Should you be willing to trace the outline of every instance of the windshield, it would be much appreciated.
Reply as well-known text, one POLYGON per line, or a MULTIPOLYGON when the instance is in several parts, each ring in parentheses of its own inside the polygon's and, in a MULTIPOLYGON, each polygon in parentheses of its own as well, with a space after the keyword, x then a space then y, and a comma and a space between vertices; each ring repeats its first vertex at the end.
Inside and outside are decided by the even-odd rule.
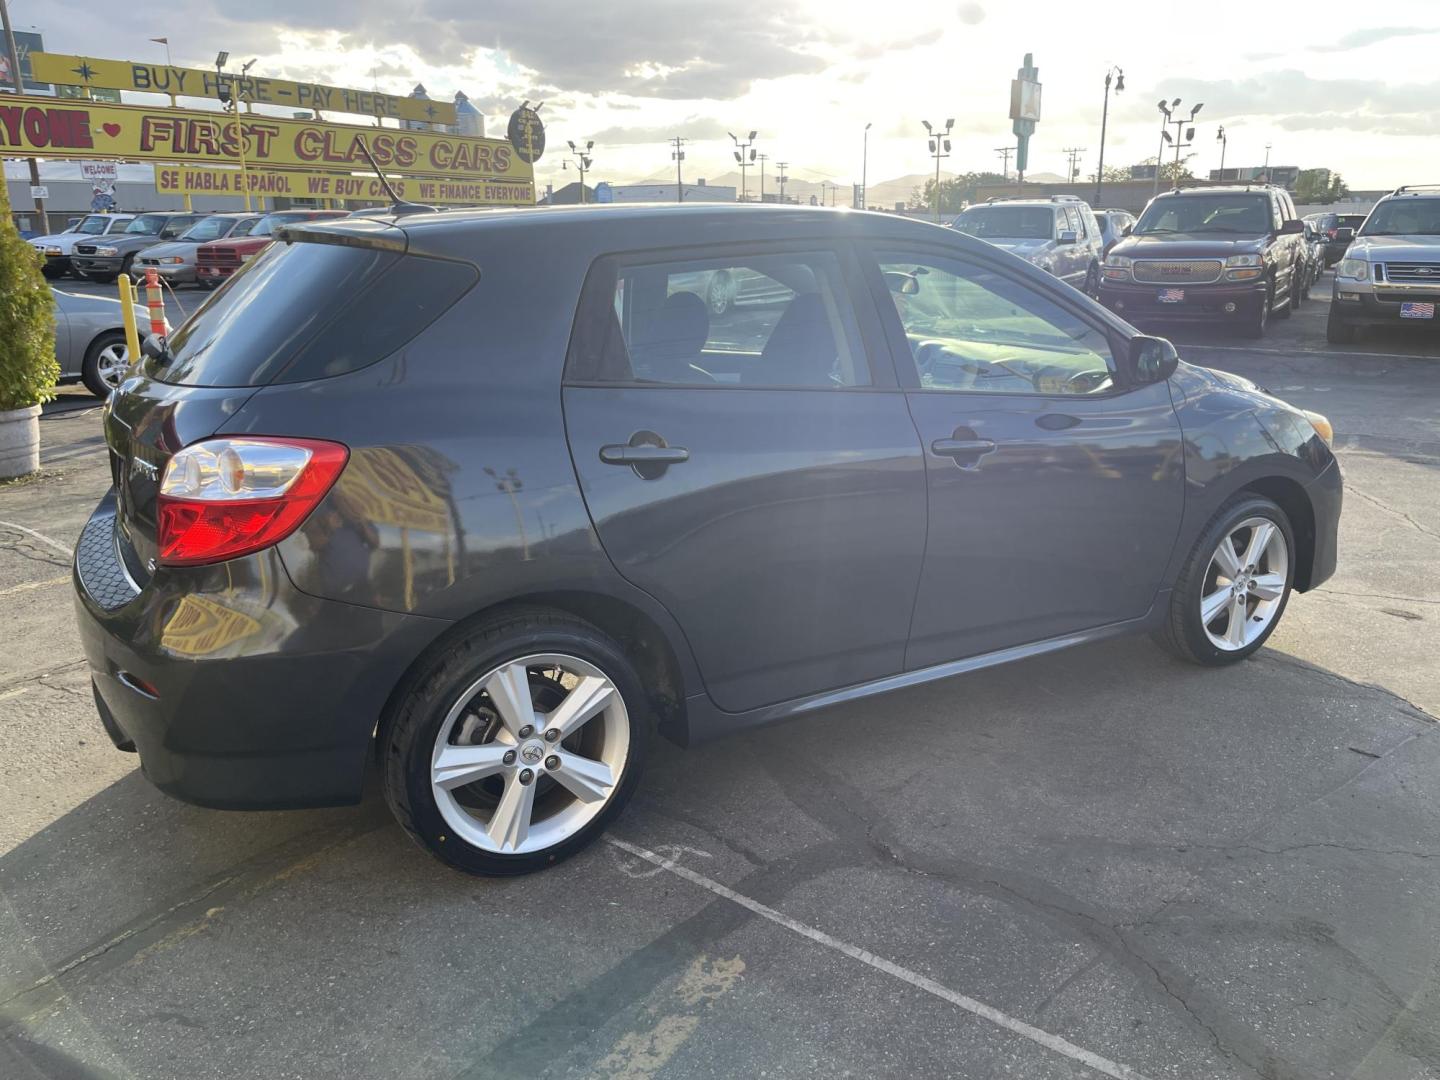
POLYGON ((192 225, 179 238, 188 241, 205 242, 221 238, 229 235, 236 219, 218 216, 213 216, 202 220, 192 225))
POLYGON ((168 219, 164 215, 148 214, 135 218, 124 230, 126 234, 151 235, 158 235, 168 219))
POLYGON ((104 233, 111 219, 104 216, 95 216, 84 219, 74 230, 78 233, 88 235, 100 235, 104 233))
POLYGON ((1365 220, 1357 235, 1363 236, 1390 235, 1440 235, 1440 198, 1421 198, 1405 196, 1380 202, 1365 220))
POLYGON ((1157 199, 1146 209, 1133 229, 1134 234, 1142 235, 1162 233, 1233 233, 1255 235, 1268 233, 1273 226, 1269 197, 1262 194, 1223 194, 1219 195, 1183 195, 1157 199))
POLYGON ((304 215, 278 213, 268 215, 259 219, 248 235, 255 236, 269 236, 273 234, 274 230, 289 222, 300 220, 304 220, 304 215))
POLYGON ((988 206, 964 210, 954 225, 959 231, 981 238, 1038 239, 1047 240, 1052 238, 1053 211, 1047 207, 988 206))
POLYGON ((231 238, 237 238, 247 236, 251 234, 261 219, 259 218, 246 218, 241 220, 228 235, 231 238))

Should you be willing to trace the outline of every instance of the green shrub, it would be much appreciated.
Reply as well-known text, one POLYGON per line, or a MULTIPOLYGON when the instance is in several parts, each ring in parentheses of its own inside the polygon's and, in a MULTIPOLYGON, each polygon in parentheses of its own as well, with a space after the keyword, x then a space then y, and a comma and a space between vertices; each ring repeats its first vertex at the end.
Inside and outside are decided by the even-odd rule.
POLYGON ((60 369, 55 356, 55 323, 54 298, 40 271, 40 254, 20 237, 13 218, 5 183, 0 178, 0 412, 39 404, 54 397, 60 369))

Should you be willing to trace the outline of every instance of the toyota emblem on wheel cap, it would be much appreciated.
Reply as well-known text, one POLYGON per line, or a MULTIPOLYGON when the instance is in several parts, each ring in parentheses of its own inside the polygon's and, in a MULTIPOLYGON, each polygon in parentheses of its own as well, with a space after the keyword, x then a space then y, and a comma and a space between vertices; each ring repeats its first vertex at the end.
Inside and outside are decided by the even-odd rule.
POLYGON ((531 743, 524 746, 521 750, 521 758, 528 764, 537 764, 541 759, 544 752, 543 747, 537 743, 531 743))

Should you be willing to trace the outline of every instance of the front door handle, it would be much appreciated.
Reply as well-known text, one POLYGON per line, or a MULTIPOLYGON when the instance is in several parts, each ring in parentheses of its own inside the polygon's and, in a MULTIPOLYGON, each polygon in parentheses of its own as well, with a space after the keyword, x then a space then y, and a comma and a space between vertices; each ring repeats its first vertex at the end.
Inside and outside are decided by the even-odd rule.
POLYGON ((600 461, 605 464, 630 467, 639 478, 646 480, 660 479, 671 465, 683 463, 689 460, 688 448, 668 445, 663 437, 652 431, 644 430, 635 432, 627 444, 613 444, 602 446, 599 452, 600 461))
POLYGON ((689 455, 688 449, 682 447, 618 444, 603 446, 600 450, 600 460, 605 464, 627 466, 649 464, 676 464, 688 461, 689 455))
POLYGON ((982 458, 996 450, 996 445, 992 440, 975 438, 962 439, 952 438, 945 438, 932 441, 931 449, 934 454, 952 458, 962 469, 974 469, 979 467, 982 458))

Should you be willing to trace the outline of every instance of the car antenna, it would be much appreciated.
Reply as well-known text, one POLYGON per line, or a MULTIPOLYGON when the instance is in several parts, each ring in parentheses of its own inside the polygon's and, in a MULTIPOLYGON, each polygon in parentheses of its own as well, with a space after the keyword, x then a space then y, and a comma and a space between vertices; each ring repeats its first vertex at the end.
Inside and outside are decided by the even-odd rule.
POLYGON ((422 212, 429 211, 429 207, 407 202, 401 199, 377 162, 361 134, 355 134, 351 149, 358 148, 376 175, 392 203, 391 210, 397 215, 418 211, 422 212))

